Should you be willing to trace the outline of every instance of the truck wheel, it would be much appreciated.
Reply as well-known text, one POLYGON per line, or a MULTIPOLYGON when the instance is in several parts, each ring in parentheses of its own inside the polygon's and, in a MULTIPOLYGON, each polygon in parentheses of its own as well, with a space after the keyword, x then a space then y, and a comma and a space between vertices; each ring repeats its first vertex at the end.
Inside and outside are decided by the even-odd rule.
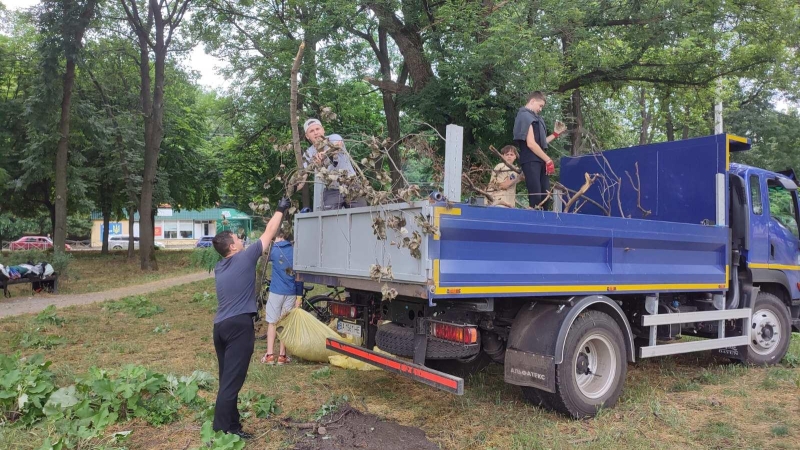
POLYGON ((542 392, 546 404, 558 411, 574 418, 593 417, 601 407, 608 408, 616 404, 622 392, 627 371, 625 341, 617 322, 608 315, 599 311, 590 310, 581 314, 572 325, 566 338, 563 363, 556 366, 556 393, 542 392))
POLYGON ((458 359, 430 359, 426 360, 425 365, 435 370, 463 378, 466 378, 479 372, 488 366, 492 361, 490 357, 482 351, 471 357, 458 359))
POLYGON ((522 387, 523 396, 528 402, 535 406, 549 409, 553 409, 547 402, 548 397, 550 394, 546 392, 536 388, 530 387, 522 387))
POLYGON ((755 365, 769 365, 779 363, 787 352, 790 344, 791 326, 787 308, 783 302, 774 295, 766 292, 758 292, 749 329, 751 339, 747 349, 747 353, 744 362, 755 365))

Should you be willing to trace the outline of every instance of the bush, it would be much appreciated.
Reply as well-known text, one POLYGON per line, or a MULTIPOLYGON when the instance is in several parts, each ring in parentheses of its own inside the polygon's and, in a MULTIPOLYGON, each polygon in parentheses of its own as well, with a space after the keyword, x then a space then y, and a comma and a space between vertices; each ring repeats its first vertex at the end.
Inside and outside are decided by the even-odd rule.
POLYGON ((208 272, 212 272, 216 265, 222 258, 216 250, 212 247, 207 247, 203 248, 195 248, 190 257, 190 263, 192 267, 198 267, 207 270, 208 272))

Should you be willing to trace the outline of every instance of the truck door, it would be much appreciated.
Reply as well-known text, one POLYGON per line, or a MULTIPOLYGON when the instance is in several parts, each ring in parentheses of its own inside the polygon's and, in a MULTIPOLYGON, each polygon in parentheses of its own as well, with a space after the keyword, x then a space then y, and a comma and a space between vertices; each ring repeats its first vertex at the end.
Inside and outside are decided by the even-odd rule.
POLYGON ((796 285, 800 279, 800 233, 798 229, 797 192, 797 186, 790 180, 782 178, 771 178, 767 180, 768 206, 767 210, 770 218, 768 227, 769 233, 769 265, 775 265, 786 274, 788 279, 792 298, 800 298, 800 291, 796 285))

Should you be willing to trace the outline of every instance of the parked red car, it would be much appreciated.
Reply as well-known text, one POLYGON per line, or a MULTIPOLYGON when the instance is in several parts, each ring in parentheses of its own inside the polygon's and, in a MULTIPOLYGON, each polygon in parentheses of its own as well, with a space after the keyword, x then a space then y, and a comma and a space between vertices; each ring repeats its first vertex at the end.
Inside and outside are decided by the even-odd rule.
MULTIPOLYGON (((13 251, 18 250, 47 250, 53 248, 53 243, 50 238, 42 236, 25 236, 9 244, 9 249, 13 251)), ((65 249, 70 252, 71 247, 67 244, 65 244, 65 249)))

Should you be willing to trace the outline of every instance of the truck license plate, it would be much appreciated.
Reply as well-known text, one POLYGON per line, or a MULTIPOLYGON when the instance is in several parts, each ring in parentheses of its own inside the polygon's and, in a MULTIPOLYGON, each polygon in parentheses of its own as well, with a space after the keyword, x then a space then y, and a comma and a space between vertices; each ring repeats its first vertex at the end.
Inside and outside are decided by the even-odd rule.
POLYGON ((360 337, 362 332, 361 331, 361 326, 357 324, 352 323, 339 320, 337 323, 337 330, 339 333, 360 337))

